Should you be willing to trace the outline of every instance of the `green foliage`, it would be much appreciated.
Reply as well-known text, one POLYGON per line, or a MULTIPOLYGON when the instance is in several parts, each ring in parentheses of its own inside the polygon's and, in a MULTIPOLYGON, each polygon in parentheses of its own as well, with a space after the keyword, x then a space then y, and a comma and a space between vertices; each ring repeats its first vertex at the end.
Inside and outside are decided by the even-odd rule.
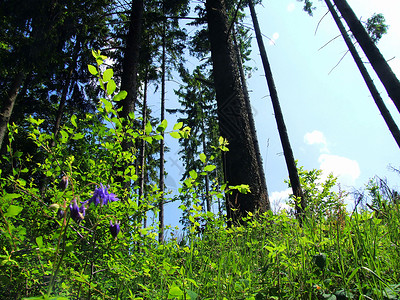
POLYGON ((374 13, 373 16, 368 19, 365 25, 367 31, 374 43, 376 43, 380 40, 383 35, 387 33, 389 26, 385 24, 385 19, 383 15, 384 14, 379 13, 379 14, 374 13))
MULTIPOLYGON (((227 141, 221 137, 213 148, 215 154, 201 153, 197 156, 200 168, 189 170, 180 190, 181 198, 191 200, 181 206, 187 228, 183 237, 173 230, 162 245, 157 242, 157 224, 153 223, 144 229, 141 221, 147 213, 157 214, 158 201, 160 194, 157 186, 149 186, 150 194, 139 202, 134 187, 128 191, 122 188, 121 181, 134 182, 137 178, 135 164, 135 150, 122 151, 121 142, 143 140, 150 144, 169 128, 166 120, 157 124, 149 123, 145 129, 135 129, 133 116, 128 120, 120 119, 114 104, 126 96, 125 91, 107 87, 113 79, 113 71, 101 72, 106 57, 93 50, 97 64, 89 72, 98 79, 104 97, 97 102, 97 111, 82 118, 74 115, 61 127, 59 135, 49 134, 43 129, 45 121, 32 117, 27 118, 29 137, 42 153, 42 160, 35 161, 25 153, 14 150, 15 137, 21 133, 20 126, 10 125, 8 153, 1 158, 3 165, 8 165, 12 172, 0 172, 0 299, 250 299, 398 299, 400 290, 399 232, 400 214, 398 195, 379 182, 371 182, 367 189, 373 211, 357 211, 350 216, 344 209, 337 213, 342 195, 332 192, 335 180, 332 176, 321 182, 319 170, 305 171, 300 167, 301 178, 307 197, 309 211, 301 229, 294 218, 285 212, 274 215, 270 212, 260 215, 249 213, 242 226, 227 228, 225 216, 203 211, 201 181, 216 169, 216 154, 228 151, 227 141), (49 182, 48 187, 41 191, 37 174, 44 174, 49 182)), ((214 202, 233 190, 245 193, 250 191, 246 185, 228 186, 214 184, 209 192, 214 202)), ((189 139, 191 130, 182 123, 174 124, 171 133, 178 138, 189 139)))

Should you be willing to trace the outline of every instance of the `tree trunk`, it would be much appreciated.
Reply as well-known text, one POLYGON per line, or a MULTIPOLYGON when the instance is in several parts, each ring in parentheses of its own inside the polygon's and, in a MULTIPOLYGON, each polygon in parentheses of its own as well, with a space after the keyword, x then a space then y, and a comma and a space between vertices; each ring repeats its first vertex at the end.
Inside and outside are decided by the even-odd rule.
MULTIPOLYGON (((207 212, 211 212, 211 202, 209 182, 209 178, 208 173, 206 173, 205 178, 205 200, 206 208, 207 212)), ((206 153, 206 143, 205 134, 204 115, 204 111, 202 107, 202 133, 201 135, 202 139, 202 143, 203 153, 206 153)))
POLYGON ((346 0, 333 0, 340 13, 345 20, 357 41, 363 50, 368 59, 386 90, 389 96, 393 101, 393 102, 400 113, 400 83, 396 76, 379 50, 349 5, 346 0))
POLYGON ((248 4, 250 9, 251 14, 262 61, 270 93, 272 103, 283 150, 286 163, 288 170, 290 182, 294 196, 300 201, 300 206, 297 200, 296 202, 296 214, 301 224, 305 207, 306 205, 300 182, 296 165, 292 149, 290 143, 279 100, 271 69, 266 52, 261 33, 258 21, 252 0, 248 0, 248 4))
MULTIPOLYGON (((163 138, 160 141, 160 166, 159 183, 160 193, 161 193, 159 205, 159 243, 162 243, 164 240, 164 191, 165 187, 164 176, 164 131, 161 134, 163 138)), ((166 29, 165 18, 163 19, 162 36, 162 61, 161 70, 162 74, 161 91, 161 121, 165 120, 165 83, 166 61, 166 29)), ((165 17, 165 11, 163 7, 163 14, 165 17)))
POLYGON ((326 3, 341 33, 358 68, 371 94, 389 129, 397 144, 400 149, 400 132, 397 126, 385 104, 371 78, 359 55, 346 30, 339 17, 330 0, 325 0, 326 3))
MULTIPOLYGON (((143 16, 144 7, 143 0, 132 0, 131 13, 130 17, 129 30, 127 35, 126 46, 124 50, 124 56, 122 64, 121 86, 121 90, 125 90, 127 94, 126 98, 121 101, 117 102, 117 107, 123 109, 119 112, 119 116, 125 119, 124 125, 129 125, 128 116, 132 113, 134 113, 137 99, 138 89, 138 76, 139 62, 140 46, 142 34, 143 16)), ((124 139, 121 144, 122 151, 127 151, 134 146, 131 140, 128 137, 128 140, 124 139)), ((130 186, 130 182, 125 180, 121 177, 116 180, 120 182, 123 189, 128 193, 130 186)), ((122 166, 119 168, 123 171, 126 166, 122 166)), ((127 202, 127 197, 122 200, 127 202)))
POLYGON ((123 72, 121 78, 121 90, 125 90, 127 94, 126 98, 118 103, 119 107, 123 107, 120 116, 126 118, 128 117, 129 113, 134 112, 137 99, 137 91, 138 81, 137 77, 139 64, 140 42, 141 42, 143 19, 143 10, 144 12, 143 0, 133 0, 132 3, 130 20, 129 31, 127 36, 126 47, 124 51, 124 57, 122 65, 123 72))
MULTIPOLYGON (((145 156, 146 143, 143 139, 140 141, 139 164, 139 189, 138 194, 139 202, 143 200, 144 193, 145 179, 145 161, 146 163, 145 156)), ((144 82, 143 102, 142 105, 142 128, 143 132, 145 132, 145 128, 147 121, 147 94, 148 80, 147 76, 148 72, 146 69, 146 72, 144 82)), ((146 227, 147 219, 145 215, 144 218, 144 228, 146 227)))
MULTIPOLYGON (((250 125, 250 129, 254 137, 257 137, 257 134, 251 104, 244 72, 240 48, 237 42, 236 33, 232 34, 237 57, 238 64, 241 82, 242 87, 245 101, 250 125)), ((262 183, 266 188, 268 192, 262 160, 258 140, 258 138, 253 138, 254 146, 256 153, 259 169, 261 176, 262 183)))
POLYGON ((209 36, 211 47, 211 55, 213 63, 213 74, 216 93, 220 134, 229 141, 229 151, 225 154, 224 165, 225 180, 232 186, 244 184, 249 185, 251 193, 247 194, 242 194, 235 190, 226 199, 227 216, 233 223, 242 222, 242 217, 246 216, 248 212, 264 212, 270 209, 270 205, 266 187, 262 181, 253 139, 258 138, 252 135, 244 96, 240 81, 237 62, 231 38, 228 34, 227 18, 224 0, 206 0, 206 6, 209 36))
POLYGON ((7 132, 7 128, 18 94, 21 86, 25 78, 25 72, 21 71, 17 73, 12 83, 9 91, 6 98, 4 99, 2 107, 0 114, 0 149, 1 149, 4 138, 7 132))
POLYGON ((56 138, 60 128, 62 116, 63 116, 65 106, 68 92, 71 84, 71 80, 73 73, 75 70, 77 65, 78 55, 80 48, 80 43, 78 40, 75 45, 71 63, 68 68, 68 71, 67 76, 63 85, 63 88, 56 117, 55 125, 54 126, 53 130, 54 138, 52 142, 51 143, 51 147, 55 147, 56 138))

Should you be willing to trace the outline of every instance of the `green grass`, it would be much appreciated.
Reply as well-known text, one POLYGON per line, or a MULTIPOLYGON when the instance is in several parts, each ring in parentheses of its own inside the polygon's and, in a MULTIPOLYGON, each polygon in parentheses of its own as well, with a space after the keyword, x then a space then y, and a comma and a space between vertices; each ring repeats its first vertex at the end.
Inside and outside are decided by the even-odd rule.
POLYGON ((150 264, 145 267, 150 269, 149 274, 143 274, 137 278, 142 288, 132 291, 135 299, 331 299, 400 299, 399 272, 399 207, 395 207, 385 219, 379 219, 369 212, 356 213, 342 216, 339 221, 332 218, 310 219, 305 222, 303 228, 299 227, 297 221, 283 213, 276 215, 268 214, 257 218, 249 217, 247 225, 228 229, 223 226, 222 220, 215 220, 209 224, 202 236, 194 235, 188 236, 186 244, 179 246, 174 239, 155 249, 142 249, 150 264))

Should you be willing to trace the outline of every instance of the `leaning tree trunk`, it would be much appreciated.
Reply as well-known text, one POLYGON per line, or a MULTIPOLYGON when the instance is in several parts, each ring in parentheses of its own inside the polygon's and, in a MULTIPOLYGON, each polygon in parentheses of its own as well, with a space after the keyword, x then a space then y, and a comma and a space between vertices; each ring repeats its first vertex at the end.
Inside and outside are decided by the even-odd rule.
POLYGON ((350 38, 347 33, 347 32, 330 0, 325 0, 326 3, 339 29, 360 72, 375 102, 396 142, 400 149, 400 133, 399 129, 386 106, 371 78, 363 62, 350 38))
POLYGON ((368 59, 386 90, 389 96, 393 101, 393 102, 400 113, 400 83, 385 59, 363 26, 346 0, 333 0, 340 13, 345 20, 357 41, 363 50, 368 59))
POLYGON ((249 185, 251 193, 247 194, 242 194, 235 190, 226 199, 227 217, 234 223, 241 222, 248 212, 264 212, 270 209, 270 205, 266 187, 263 183, 253 139, 258 138, 252 135, 245 101, 240 79, 236 57, 231 38, 228 33, 227 18, 224 0, 206 0, 206 6, 208 27, 213 65, 213 74, 217 100, 219 125, 221 135, 229 141, 228 150, 225 156, 224 162, 225 180, 232 186, 244 184, 249 185))
POLYGON ((7 128, 18 94, 21 86, 25 78, 25 74, 22 70, 16 74, 16 75, 12 83, 9 91, 6 98, 4 99, 2 107, 0 114, 0 149, 1 149, 4 138, 7 132, 7 128))
POLYGON ((293 195, 297 198, 295 199, 296 207, 296 214, 301 224, 306 204, 302 190, 296 165, 292 149, 290 143, 279 100, 271 69, 266 52, 261 33, 257 17, 252 0, 248 0, 248 4, 250 9, 251 14, 262 61, 270 93, 272 103, 283 150, 285 159, 287 165, 291 187, 292 187, 293 195), (298 200, 300 200, 300 204, 299 206, 298 200))

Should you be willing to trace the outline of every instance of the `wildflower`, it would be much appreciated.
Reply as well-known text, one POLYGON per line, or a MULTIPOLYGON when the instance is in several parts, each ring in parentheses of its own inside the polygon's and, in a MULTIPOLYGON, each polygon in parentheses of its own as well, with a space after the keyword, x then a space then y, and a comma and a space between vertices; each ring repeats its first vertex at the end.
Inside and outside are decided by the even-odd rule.
POLYGON ((77 204, 77 203, 76 199, 73 199, 69 207, 70 207, 71 218, 76 222, 78 223, 82 221, 84 219, 85 213, 85 207, 83 203, 80 207, 77 204))
POLYGON ((106 187, 101 184, 100 183, 100 187, 95 189, 93 196, 88 200, 87 201, 87 202, 92 203, 96 204, 94 205, 96 206, 100 204, 103 205, 105 205, 112 202, 120 200, 116 197, 116 195, 112 193, 110 193, 108 192, 107 187, 106 187))
POLYGON ((58 188, 59 186, 59 189, 63 191, 66 190, 67 186, 68 188, 68 177, 64 175, 59 183, 58 188))
POLYGON ((114 238, 116 238, 120 230, 120 224, 117 220, 114 225, 111 220, 110 222, 110 226, 109 226, 111 234, 114 238))

